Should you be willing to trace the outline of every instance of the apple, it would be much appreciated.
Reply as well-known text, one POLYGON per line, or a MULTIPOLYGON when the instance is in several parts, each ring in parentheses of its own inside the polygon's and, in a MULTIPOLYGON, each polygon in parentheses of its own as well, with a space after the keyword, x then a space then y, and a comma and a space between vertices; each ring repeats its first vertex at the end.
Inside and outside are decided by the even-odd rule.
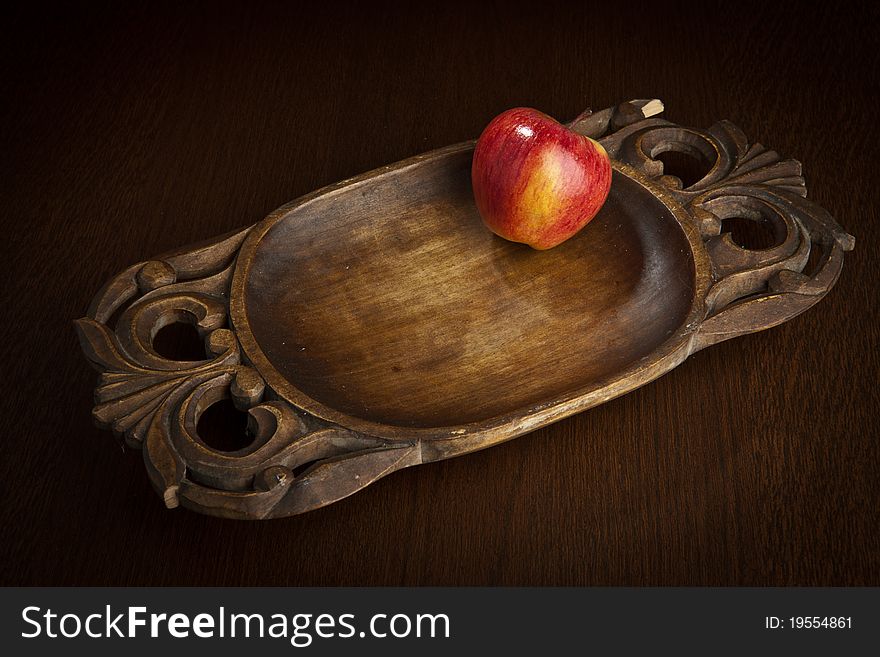
POLYGON ((609 156, 601 144, 568 128, 542 112, 529 108, 514 108, 501 113, 490 122, 477 141, 472 162, 472 186, 477 207, 484 222, 490 230, 505 239, 526 244, 539 250, 552 248, 576 234, 596 215, 606 199, 610 189, 612 174, 609 156))

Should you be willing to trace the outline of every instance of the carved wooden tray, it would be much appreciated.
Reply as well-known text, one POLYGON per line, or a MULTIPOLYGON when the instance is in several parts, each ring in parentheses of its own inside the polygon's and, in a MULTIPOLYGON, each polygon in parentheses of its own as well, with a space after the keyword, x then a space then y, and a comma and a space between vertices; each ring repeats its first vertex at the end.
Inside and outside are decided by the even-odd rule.
POLYGON ((558 248, 541 252, 496 238, 481 225, 469 188, 473 141, 431 152, 325 188, 282 207, 256 225, 214 241, 131 266, 108 283, 76 325, 86 357, 100 372, 93 418, 142 450, 150 479, 169 507, 181 505, 204 513, 235 518, 268 518, 297 514, 332 503, 400 468, 456 456, 505 441, 623 394, 662 375, 704 346, 783 323, 818 302, 833 286, 854 240, 825 211, 807 200, 800 164, 748 141, 738 128, 724 121, 703 132, 647 116, 663 107, 658 101, 633 101, 579 119, 574 128, 601 141, 613 159, 614 177, 608 202, 588 227, 558 248), (198 419, 212 404, 229 397, 249 418, 250 446, 231 453, 210 448, 197 434, 198 419), (193 324, 206 342, 207 360, 178 362, 162 357, 152 345, 158 331, 174 321, 193 324), (738 247, 720 227, 732 216, 770 223, 777 239, 774 247, 753 251, 738 247), (685 189, 657 158, 667 150, 687 153, 714 163, 702 179, 685 189), (822 250, 816 271, 804 271, 812 248, 822 250))

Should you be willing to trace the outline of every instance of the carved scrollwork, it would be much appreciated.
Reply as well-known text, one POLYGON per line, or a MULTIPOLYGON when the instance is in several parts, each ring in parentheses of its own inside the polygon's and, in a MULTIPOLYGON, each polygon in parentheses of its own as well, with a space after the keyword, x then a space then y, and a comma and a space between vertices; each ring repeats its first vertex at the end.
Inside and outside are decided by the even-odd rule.
POLYGON ((395 443, 357 433, 307 415, 272 394, 257 371, 248 365, 234 332, 227 327, 229 286, 237 252, 249 229, 196 249, 130 267, 113 279, 96 297, 88 316, 75 322, 87 359, 101 372, 95 395, 94 419, 99 426, 111 429, 130 446, 142 448, 150 479, 170 508, 183 504, 214 515, 248 518, 297 513, 321 506, 358 490, 391 469, 415 463, 418 458, 415 442, 395 443), (249 446, 234 452, 221 452, 207 445, 198 434, 199 419, 211 405, 230 398, 237 409, 248 414, 249 446), (152 345, 160 329, 175 322, 191 324, 205 341, 206 359, 180 362, 160 355, 152 345), (117 311, 121 313, 111 329, 110 320, 117 311), (338 462, 352 459, 348 468, 338 462))
POLYGON ((729 121, 721 121, 705 131, 681 127, 659 118, 630 121, 600 140, 611 157, 626 164, 665 188, 666 193, 689 211, 701 233, 712 264, 713 283, 706 298, 706 318, 694 339, 694 351, 726 339, 777 325, 812 306, 834 285, 842 269, 843 252, 853 249, 855 239, 836 224, 828 212, 806 199, 806 188, 800 162, 782 157, 760 144, 750 144, 742 131, 729 121), (723 220, 736 217, 749 219, 769 225, 777 243, 768 249, 754 250, 735 245, 730 234, 721 232, 723 220), (678 177, 666 174, 660 155, 672 150, 710 164, 702 178, 686 188, 678 177), (815 272, 804 272, 813 249, 821 249, 820 263, 815 272))

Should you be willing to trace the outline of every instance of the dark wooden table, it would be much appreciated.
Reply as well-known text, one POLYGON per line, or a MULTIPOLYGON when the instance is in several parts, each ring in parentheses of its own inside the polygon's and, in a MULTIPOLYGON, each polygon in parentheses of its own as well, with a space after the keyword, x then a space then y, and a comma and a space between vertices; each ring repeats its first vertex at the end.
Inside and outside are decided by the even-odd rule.
POLYGON ((256 7, 257 3, 130 7, 128 2, 78 8, 4 9, 0 87, 3 352, 0 581, 10 585, 880 585, 880 498, 878 224, 876 10, 825 3, 807 10, 798 2, 621 8, 612 3, 493 5, 432 3, 420 11, 370 2, 351 7, 318 2, 256 7), (437 147, 474 137, 495 114, 511 106, 534 106, 562 119, 632 98, 662 98, 670 120, 702 128, 728 117, 751 138, 803 161, 809 194, 858 239, 836 288, 816 308, 779 328, 711 347, 656 382, 610 403, 491 450, 394 474, 345 501, 303 516, 268 522, 223 521, 165 507, 150 487, 138 452, 121 452, 109 433, 91 427, 90 412, 95 376, 79 352, 72 325, 104 280, 132 262, 257 221, 278 205, 323 185, 437 147))

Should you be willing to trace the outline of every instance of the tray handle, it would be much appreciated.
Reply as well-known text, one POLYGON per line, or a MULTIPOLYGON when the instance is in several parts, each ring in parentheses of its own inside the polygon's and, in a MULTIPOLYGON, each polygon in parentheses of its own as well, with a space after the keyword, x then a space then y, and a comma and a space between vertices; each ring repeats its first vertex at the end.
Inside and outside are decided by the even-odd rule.
POLYGON ((835 285, 843 266, 844 253, 853 249, 856 240, 842 229, 825 209, 808 200, 800 161, 782 158, 759 143, 750 144, 743 132, 729 121, 722 121, 705 130, 681 127, 655 115, 664 108, 660 100, 634 100, 596 114, 586 114, 572 122, 573 128, 599 139, 612 158, 635 169, 664 188, 662 193, 680 203, 690 214, 703 239, 711 264, 711 285, 706 296, 706 315, 692 342, 692 352, 737 336, 767 329, 791 319, 819 301, 835 285), (740 247, 724 229, 725 219, 746 218, 770 226, 776 241, 771 248, 758 250, 740 247), (681 179, 668 172, 661 156, 671 150, 705 164, 703 177, 686 187, 681 179), (815 266, 810 261, 810 253, 821 250, 815 266))
POLYGON ((854 248, 854 239, 837 224, 828 212, 796 192, 779 185, 728 185, 700 196, 692 203, 692 213, 699 222, 712 265, 713 283, 706 297, 707 315, 694 338, 693 351, 736 337, 774 327, 800 314, 821 300, 835 284, 842 270, 844 253, 854 248), (771 226, 777 243, 768 249, 754 250, 736 245, 730 232, 722 232, 723 220, 736 217, 749 219, 771 226), (818 249, 820 254, 811 268, 811 252, 818 249))

